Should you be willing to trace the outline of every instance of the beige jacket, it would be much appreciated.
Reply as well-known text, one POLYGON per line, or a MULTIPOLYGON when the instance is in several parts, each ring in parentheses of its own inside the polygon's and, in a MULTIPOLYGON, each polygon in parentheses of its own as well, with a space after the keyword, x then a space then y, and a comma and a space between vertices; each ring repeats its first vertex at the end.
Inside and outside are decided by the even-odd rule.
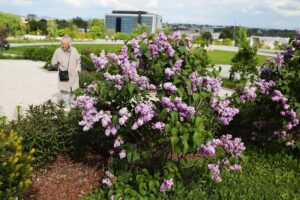
POLYGON ((77 51, 75 47, 70 47, 68 51, 63 50, 61 47, 57 49, 56 50, 52 58, 51 64, 54 65, 59 63, 59 68, 62 70, 67 70, 67 66, 68 67, 69 75, 69 81, 67 82, 61 82, 58 77, 58 89, 64 91, 68 92, 73 91, 78 88, 79 88, 79 73, 81 70, 80 60, 80 56, 77 51), (69 68, 68 65, 68 61, 69 63, 69 68))

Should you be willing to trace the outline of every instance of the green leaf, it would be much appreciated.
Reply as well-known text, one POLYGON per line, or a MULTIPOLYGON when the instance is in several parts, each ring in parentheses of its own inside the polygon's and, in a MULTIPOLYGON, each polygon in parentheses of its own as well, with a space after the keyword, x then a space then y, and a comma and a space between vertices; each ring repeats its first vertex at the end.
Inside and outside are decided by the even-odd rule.
POLYGON ((175 127, 174 126, 171 130, 172 137, 173 136, 177 136, 178 132, 178 129, 175 127))
POLYGON ((183 153, 187 153, 189 148, 189 144, 188 144, 187 140, 182 140, 183 149, 183 153))
POLYGON ((177 120, 178 122, 178 113, 176 112, 171 112, 171 120, 174 124, 177 120))
POLYGON ((192 84, 190 80, 187 80, 186 83, 188 90, 190 90, 191 92, 192 88, 192 84))
POLYGON ((150 190, 154 191, 155 193, 155 185, 153 181, 151 179, 148 184, 150 190))
POLYGON ((193 98, 194 102, 198 102, 200 98, 200 95, 197 93, 193 93, 193 98))
POLYGON ((171 128, 170 124, 166 124, 165 129, 166 134, 167 133, 171 132, 171 128))
POLYGON ((179 87, 177 91, 178 91, 179 96, 182 98, 184 97, 184 89, 181 87, 179 87))
POLYGON ((195 120, 195 127, 196 125, 197 129, 202 129, 198 131, 202 131, 203 129, 203 118, 198 116, 197 116, 195 120))
POLYGON ((113 125, 114 124, 118 124, 118 116, 117 115, 113 115, 112 118, 113 125))
POLYGON ((195 131, 193 137, 194 146, 197 147, 195 146, 199 146, 199 145, 202 141, 202 137, 201 132, 197 131, 195 131))
POLYGON ((178 143, 179 140, 177 136, 171 136, 171 143, 173 148, 175 148, 175 147, 178 143))
POLYGON ((146 51, 144 55, 148 58, 152 57, 151 56, 151 55, 150 51, 146 51))
POLYGON ((131 83, 128 85, 128 89, 130 93, 131 94, 132 94, 135 88, 135 84, 131 83))

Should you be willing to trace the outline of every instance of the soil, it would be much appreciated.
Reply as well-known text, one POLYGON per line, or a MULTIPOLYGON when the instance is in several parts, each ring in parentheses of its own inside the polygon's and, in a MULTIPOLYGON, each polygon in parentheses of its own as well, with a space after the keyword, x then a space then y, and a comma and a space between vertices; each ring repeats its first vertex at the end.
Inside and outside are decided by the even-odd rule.
POLYGON ((24 200, 77 200, 79 197, 88 195, 94 188, 100 185, 100 181, 103 173, 103 168, 101 163, 101 157, 93 155, 91 155, 80 161, 76 161, 72 160, 70 156, 64 155, 60 155, 53 163, 34 172, 32 180, 32 184, 29 189, 25 193, 24 200))

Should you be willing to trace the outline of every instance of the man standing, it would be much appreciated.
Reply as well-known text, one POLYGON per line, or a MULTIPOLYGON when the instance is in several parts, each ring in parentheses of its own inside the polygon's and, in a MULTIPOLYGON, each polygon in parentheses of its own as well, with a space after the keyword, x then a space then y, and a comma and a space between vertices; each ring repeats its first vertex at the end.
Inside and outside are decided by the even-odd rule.
POLYGON ((77 51, 75 47, 71 47, 71 41, 70 37, 63 37, 61 41, 61 47, 57 49, 56 50, 52 58, 51 64, 54 65, 58 65, 59 73, 64 72, 64 76, 65 75, 67 74, 68 78, 66 79, 62 79, 61 74, 59 74, 58 83, 58 89, 60 90, 59 99, 65 101, 67 109, 68 108, 70 108, 71 104, 71 100, 75 89, 79 88, 79 72, 81 71, 80 60, 80 56, 77 51))

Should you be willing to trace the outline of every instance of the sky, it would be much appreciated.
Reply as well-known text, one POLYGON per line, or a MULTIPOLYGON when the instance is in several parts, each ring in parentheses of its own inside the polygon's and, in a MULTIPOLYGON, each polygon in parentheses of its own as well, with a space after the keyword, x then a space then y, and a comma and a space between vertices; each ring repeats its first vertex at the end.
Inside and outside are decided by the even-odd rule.
POLYGON ((300 28, 300 0, 0 0, 0 12, 12 13, 25 16, 30 13, 37 14, 40 18, 44 16, 63 19, 70 19, 74 17, 79 16, 84 19, 95 18, 99 18, 104 19, 105 13, 111 13, 112 10, 142 10, 162 15, 163 22, 174 23, 206 24, 217 25, 237 25, 249 27, 262 28, 290 29, 294 30, 300 28))

